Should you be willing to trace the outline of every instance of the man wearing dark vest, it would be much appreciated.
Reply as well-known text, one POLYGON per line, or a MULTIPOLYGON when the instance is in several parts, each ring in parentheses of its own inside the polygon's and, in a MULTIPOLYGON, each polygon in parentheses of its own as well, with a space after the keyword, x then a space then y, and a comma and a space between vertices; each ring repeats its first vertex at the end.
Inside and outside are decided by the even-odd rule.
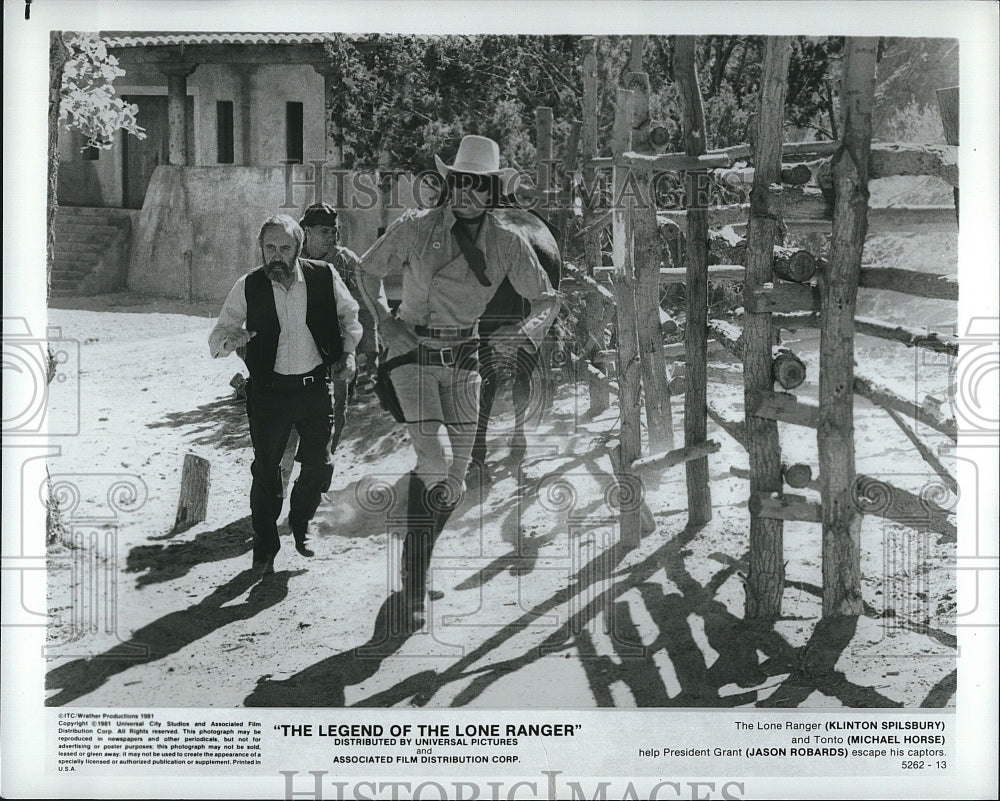
POLYGON ((326 262, 333 265, 359 305, 359 318, 363 331, 362 338, 357 347, 356 356, 358 360, 359 383, 370 385, 374 379, 376 358, 378 353, 378 337, 374 320, 361 295, 356 274, 359 260, 354 252, 341 244, 337 210, 326 203, 317 203, 308 207, 299 221, 305 235, 303 254, 306 258, 326 262))
POLYGON ((254 454, 250 503, 254 531, 253 568, 260 575, 272 574, 274 558, 280 548, 277 524, 283 501, 280 462, 292 428, 297 431, 300 442, 296 458, 302 465, 291 494, 288 520, 298 552, 307 557, 314 554, 307 544, 309 524, 332 480, 331 440, 334 414, 331 380, 350 381, 356 372, 354 351, 362 335, 357 303, 336 271, 326 263, 300 258, 304 237, 301 227, 291 218, 281 214, 264 221, 258 238, 263 264, 239 279, 227 297, 217 323, 208 340, 213 357, 223 357, 244 346, 250 377, 247 387, 247 411, 254 454))

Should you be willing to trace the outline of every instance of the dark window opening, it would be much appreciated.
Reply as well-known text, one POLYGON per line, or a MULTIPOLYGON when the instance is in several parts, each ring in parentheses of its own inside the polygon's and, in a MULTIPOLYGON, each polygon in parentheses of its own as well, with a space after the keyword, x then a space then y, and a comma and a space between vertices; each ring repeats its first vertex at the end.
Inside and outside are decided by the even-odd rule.
POLYGON ((91 146, 83 147, 82 155, 82 159, 86 161, 95 161, 99 160, 100 154, 100 148, 91 146))
POLYGON ((303 163, 303 102, 286 102, 286 161, 303 163))
POLYGON ((234 164, 234 142, 233 111, 234 105, 232 101, 217 101, 217 163, 224 164, 234 164))

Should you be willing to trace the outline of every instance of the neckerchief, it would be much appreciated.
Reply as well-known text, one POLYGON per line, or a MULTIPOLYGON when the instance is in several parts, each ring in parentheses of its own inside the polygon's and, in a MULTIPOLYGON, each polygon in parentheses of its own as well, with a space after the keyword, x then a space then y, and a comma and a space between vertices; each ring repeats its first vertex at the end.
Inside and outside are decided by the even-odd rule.
MULTIPOLYGON (((470 232, 465 224, 457 218, 451 230, 453 235, 461 250, 470 268, 479 282, 483 286, 492 286, 486 275, 485 256, 481 250, 477 248, 470 232)), ((479 225, 481 226, 483 221, 481 217, 479 225)))

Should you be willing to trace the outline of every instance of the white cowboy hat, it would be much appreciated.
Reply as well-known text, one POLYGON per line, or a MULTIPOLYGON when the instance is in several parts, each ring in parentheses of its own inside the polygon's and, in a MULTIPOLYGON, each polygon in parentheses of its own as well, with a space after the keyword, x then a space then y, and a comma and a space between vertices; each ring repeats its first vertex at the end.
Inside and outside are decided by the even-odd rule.
POLYGON ((435 160, 439 173, 443 176, 447 176, 451 171, 481 175, 500 175, 499 158, 499 145, 493 140, 485 137, 473 135, 466 135, 461 141, 453 165, 447 165, 435 154, 435 160))

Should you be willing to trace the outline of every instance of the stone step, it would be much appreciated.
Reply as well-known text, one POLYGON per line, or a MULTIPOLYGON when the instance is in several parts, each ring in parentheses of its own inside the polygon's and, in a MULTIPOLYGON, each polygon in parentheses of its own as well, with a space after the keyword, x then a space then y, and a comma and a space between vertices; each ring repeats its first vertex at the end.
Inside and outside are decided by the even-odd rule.
POLYGON ((57 220, 55 224, 55 230, 78 231, 92 231, 97 230, 112 235, 123 228, 124 226, 112 221, 104 221, 95 218, 92 222, 82 218, 76 218, 69 220, 57 220))
POLYGON ((53 262, 76 264, 96 265, 100 259, 102 254, 88 251, 76 250, 67 251, 61 250, 56 250, 53 254, 53 262))
POLYGON ((109 243, 91 242, 76 242, 61 240, 57 238, 54 243, 53 250, 54 255, 65 255, 71 258, 75 256, 80 258, 97 257, 104 253, 109 247, 109 243))
POLYGON ((120 226, 97 224, 89 225, 85 223, 73 222, 69 223, 55 224, 54 231, 56 239, 60 239, 76 241, 109 241, 115 238, 122 230, 120 226))
POLYGON ((76 274, 89 274, 96 266, 96 262, 70 261, 64 261, 54 260, 52 266, 53 272, 57 271, 76 274))
POLYGON ((50 290, 57 291, 76 291, 79 287, 83 279, 77 278, 69 279, 53 277, 50 282, 50 290))
POLYGON ((61 216, 69 217, 74 216, 101 216, 111 218, 119 218, 128 217, 128 215, 114 209, 84 206, 70 206, 60 205, 57 213, 61 216))
POLYGON ((51 278, 54 280, 68 280, 79 281, 86 273, 78 271, 54 267, 51 273, 51 278))

